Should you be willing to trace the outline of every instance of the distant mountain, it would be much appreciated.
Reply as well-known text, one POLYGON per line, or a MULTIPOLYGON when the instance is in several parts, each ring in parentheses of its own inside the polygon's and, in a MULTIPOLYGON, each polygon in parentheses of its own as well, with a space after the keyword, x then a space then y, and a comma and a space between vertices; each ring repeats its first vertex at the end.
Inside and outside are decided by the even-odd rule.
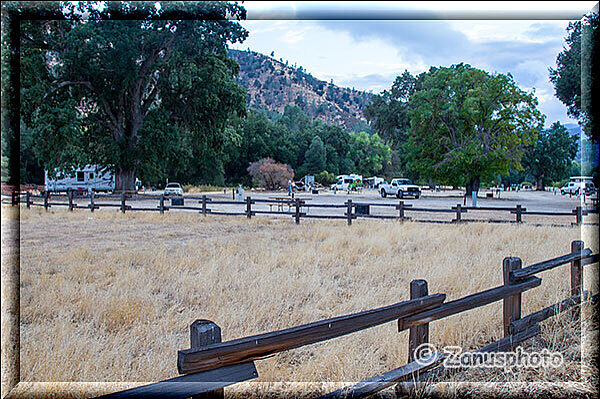
POLYGON ((319 119, 329 124, 334 124, 340 126, 346 130, 351 130, 367 126, 363 111, 373 95, 367 92, 346 88, 342 88, 318 79, 305 71, 302 66, 296 67, 275 59, 253 51, 243 51, 230 49, 228 54, 240 64, 240 73, 237 81, 248 90, 248 103, 251 108, 275 111, 282 113, 286 105, 296 105, 314 119, 319 119))

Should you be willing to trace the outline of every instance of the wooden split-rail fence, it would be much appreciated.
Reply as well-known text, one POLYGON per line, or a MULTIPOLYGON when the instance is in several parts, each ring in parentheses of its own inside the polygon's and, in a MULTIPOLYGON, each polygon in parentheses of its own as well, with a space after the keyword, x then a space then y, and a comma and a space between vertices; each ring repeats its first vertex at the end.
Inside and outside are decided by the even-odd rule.
MULTIPOLYGON (((174 197, 136 193, 106 194, 97 194, 93 192, 84 196, 75 192, 61 194, 46 192, 42 194, 33 194, 28 191, 24 193, 14 192, 9 195, 3 195, 3 203, 9 203, 14 206, 23 203, 28 207, 42 207, 46 210, 52 207, 65 207, 71 211, 75 209, 88 209, 92 212, 100 208, 114 208, 123 213, 130 211, 146 211, 164 213, 168 211, 196 211, 204 215, 231 215, 251 217, 263 214, 291 216, 298 225, 302 218, 331 219, 346 220, 348 225, 358 218, 411 220, 410 213, 451 214, 455 216, 449 223, 483 220, 468 220, 463 218, 463 214, 475 212, 492 212, 514 214, 514 220, 499 220, 487 219, 482 221, 491 222, 505 222, 524 223, 523 216, 528 215, 555 217, 574 217, 573 225, 582 225, 584 216, 598 213, 597 206, 587 207, 578 206, 567 212, 529 210, 518 203, 513 207, 471 207, 458 204, 450 208, 430 208, 416 207, 401 200, 396 203, 386 202, 360 202, 349 199, 342 204, 316 203, 302 198, 276 199, 253 198, 249 195, 240 201, 212 198, 206 195, 196 196, 174 197), (398 213, 394 215, 383 215, 371 214, 369 210, 376 207, 392 208, 398 213), (341 209, 344 213, 330 214, 309 213, 310 209, 341 209), (228 206, 231 210, 218 210, 223 206, 228 206), (157 201, 156 205, 148 205, 148 201, 157 201), (181 205, 175 205, 177 201, 186 201, 181 205), (258 209, 258 204, 262 204, 264 209, 258 209), (144 200, 145 206, 138 205, 144 200), (182 205, 186 202, 192 205, 182 205)), ((420 221, 437 221, 435 220, 416 220, 420 221)))
POLYGON ((177 369, 181 376, 159 382, 105 395, 100 398, 109 399, 140 397, 151 398, 223 397, 223 387, 259 377, 254 362, 277 353, 338 337, 385 323, 397 321, 399 331, 409 330, 408 351, 408 363, 398 368, 324 395, 320 398, 356 398, 367 397, 394 384, 400 393, 408 392, 423 381, 434 382, 444 370, 443 362, 445 355, 440 352, 419 354, 416 348, 429 342, 429 323, 502 300, 504 337, 479 349, 477 353, 509 351, 526 340, 541 333, 539 323, 568 309, 576 319, 580 316, 580 304, 585 301, 597 302, 597 296, 583 290, 583 266, 598 263, 599 255, 584 247, 584 241, 572 241, 570 253, 524 267, 520 258, 508 257, 503 260, 501 270, 503 278, 502 285, 446 302, 446 295, 442 293, 431 294, 426 280, 413 280, 410 284, 410 299, 391 305, 275 331, 222 342, 220 327, 212 321, 200 319, 193 322, 190 327, 190 348, 177 351, 177 369), (570 265, 570 297, 560 302, 525 316, 521 315, 522 293, 541 285, 543 279, 535 275, 562 265, 570 265))

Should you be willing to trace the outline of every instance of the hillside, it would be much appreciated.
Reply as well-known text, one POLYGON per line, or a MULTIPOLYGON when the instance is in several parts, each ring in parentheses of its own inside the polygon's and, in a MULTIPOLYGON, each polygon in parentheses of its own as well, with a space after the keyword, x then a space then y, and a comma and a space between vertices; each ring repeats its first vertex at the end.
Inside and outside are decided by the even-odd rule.
POLYGON ((296 105, 314 119, 319 119, 327 123, 340 126, 347 130, 353 130, 357 124, 364 125, 366 120, 363 114, 364 108, 373 94, 348 88, 342 88, 318 79, 305 72, 301 66, 296 68, 259 53, 251 51, 242 51, 229 49, 229 55, 240 64, 240 73, 237 81, 248 90, 248 104, 254 109, 265 109, 282 113, 287 104, 296 105))

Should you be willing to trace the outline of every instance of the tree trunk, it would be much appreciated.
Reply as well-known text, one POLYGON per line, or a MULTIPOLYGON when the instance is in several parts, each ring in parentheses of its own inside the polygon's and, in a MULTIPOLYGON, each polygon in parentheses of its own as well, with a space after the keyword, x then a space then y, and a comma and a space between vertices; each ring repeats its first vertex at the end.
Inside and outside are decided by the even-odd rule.
POLYGON ((477 193, 479 189, 480 183, 480 178, 481 177, 477 176, 470 179, 466 186, 466 196, 470 198, 473 192, 477 193))
POLYGON ((133 191, 136 189, 135 182, 136 178, 135 175, 135 171, 129 170, 118 169, 117 171, 115 185, 115 192, 126 191, 133 191))
POLYGON ((537 178, 536 185, 536 190, 539 191, 545 191, 544 178, 545 177, 541 176, 537 178))

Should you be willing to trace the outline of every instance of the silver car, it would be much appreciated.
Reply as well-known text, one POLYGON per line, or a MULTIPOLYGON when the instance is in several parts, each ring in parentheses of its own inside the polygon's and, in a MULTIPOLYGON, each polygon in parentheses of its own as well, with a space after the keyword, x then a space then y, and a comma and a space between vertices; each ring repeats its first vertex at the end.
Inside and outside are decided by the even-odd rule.
POLYGON ((180 184, 178 183, 168 183, 163 193, 166 196, 183 196, 183 190, 180 184))

